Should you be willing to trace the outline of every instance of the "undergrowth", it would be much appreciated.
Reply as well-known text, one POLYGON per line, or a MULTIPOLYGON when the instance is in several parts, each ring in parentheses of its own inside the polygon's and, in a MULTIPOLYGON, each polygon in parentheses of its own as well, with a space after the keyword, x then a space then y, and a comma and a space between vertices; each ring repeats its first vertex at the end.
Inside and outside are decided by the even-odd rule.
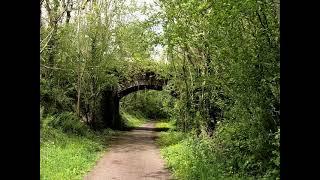
POLYGON ((162 119, 158 120, 158 121, 155 126, 157 128, 167 128, 171 130, 175 130, 175 123, 174 121, 170 121, 166 119, 162 119))
POLYGON ((121 114, 122 119, 127 127, 138 127, 145 123, 146 123, 147 120, 141 113, 137 112, 131 113, 131 112, 129 113, 122 111, 121 114))
MULTIPOLYGON (((161 148, 161 153, 166 161, 167 165, 171 170, 175 178, 183 180, 191 180, 224 179, 241 179, 245 180, 250 179, 279 179, 279 155, 277 148, 279 148, 280 131, 270 136, 274 150, 271 157, 266 157, 269 159, 263 159, 265 155, 261 149, 257 146, 253 142, 246 139, 246 133, 238 131, 239 125, 237 124, 228 124, 227 126, 223 125, 217 128, 217 133, 212 137, 201 134, 197 136, 190 133, 185 133, 173 131, 165 132, 161 132, 159 139, 157 139, 157 143, 161 148)), ((256 136, 255 141, 263 141, 256 136)))
POLYGON ((106 149, 108 137, 117 133, 109 129, 101 132, 96 132, 92 131, 75 117, 74 113, 61 113, 60 115, 43 117, 41 118, 40 155, 40 179, 45 180, 78 179, 82 179, 85 174, 94 166, 96 162, 101 156, 106 149))

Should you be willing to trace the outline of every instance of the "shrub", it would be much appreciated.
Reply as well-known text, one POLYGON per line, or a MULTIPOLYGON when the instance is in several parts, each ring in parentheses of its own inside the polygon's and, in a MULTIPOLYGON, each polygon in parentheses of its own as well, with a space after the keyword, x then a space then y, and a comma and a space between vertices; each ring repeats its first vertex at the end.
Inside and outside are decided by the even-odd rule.
POLYGON ((47 113, 59 113, 63 111, 71 111, 73 110, 74 98, 69 95, 70 93, 74 91, 72 88, 68 88, 60 87, 59 86, 55 84, 53 80, 49 80, 41 79, 40 82, 40 87, 41 85, 40 92, 40 101, 44 108, 44 112, 47 113))
POLYGON ((70 112, 63 112, 63 113, 56 115, 49 123, 48 121, 48 125, 52 127, 61 129, 66 133, 71 133, 79 135, 86 135, 87 132, 90 131, 88 127, 82 122, 80 120, 74 113, 70 112))
POLYGON ((161 152, 175 176, 179 179, 227 179, 275 179, 279 178, 279 158, 280 160, 279 148, 280 130, 274 134, 270 134, 270 140, 263 133, 257 134, 258 132, 248 124, 241 122, 226 122, 219 125, 216 130, 214 137, 209 137, 202 133, 201 136, 189 135, 185 135, 175 132, 162 132, 158 141, 162 148, 161 152))
MULTIPOLYGON (((169 167, 173 171, 174 175, 177 179, 188 179, 192 180, 203 179, 221 179, 221 170, 218 164, 215 164, 214 157, 212 149, 210 145, 207 140, 189 137, 176 144, 173 144, 162 149, 161 152, 165 158, 169 167)), ((223 179, 227 179, 228 176, 224 176, 223 179)))

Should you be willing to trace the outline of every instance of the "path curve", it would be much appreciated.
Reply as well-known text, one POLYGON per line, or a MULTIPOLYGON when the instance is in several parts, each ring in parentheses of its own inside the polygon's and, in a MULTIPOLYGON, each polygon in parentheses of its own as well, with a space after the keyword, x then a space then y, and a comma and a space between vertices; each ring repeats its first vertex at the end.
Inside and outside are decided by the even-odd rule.
POLYGON ((140 130, 134 130, 126 132, 122 135, 113 138, 110 149, 98 162, 91 172, 86 175, 84 179, 87 180, 147 180, 156 179, 165 180, 172 179, 169 172, 165 167, 164 160, 161 158, 159 150, 155 143, 155 139, 158 135, 158 132, 153 131, 152 128, 154 128, 154 123, 151 122, 144 124, 140 130))

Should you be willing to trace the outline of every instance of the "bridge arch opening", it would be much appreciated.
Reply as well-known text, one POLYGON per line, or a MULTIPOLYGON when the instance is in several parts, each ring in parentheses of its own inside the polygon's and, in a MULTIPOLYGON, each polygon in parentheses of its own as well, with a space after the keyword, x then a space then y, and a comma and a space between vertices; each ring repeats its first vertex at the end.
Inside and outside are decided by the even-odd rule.
POLYGON ((127 114, 136 115, 136 117, 141 117, 146 118, 150 120, 163 119, 168 118, 168 114, 164 109, 164 105, 163 103, 167 100, 170 95, 165 91, 151 89, 141 90, 137 91, 136 91, 129 94, 120 99, 120 112, 123 114, 127 114))
POLYGON ((102 101, 102 105, 101 109, 103 113, 102 114, 104 123, 106 128, 120 129, 124 129, 124 124, 121 120, 120 111, 120 100, 124 97, 132 93, 142 90, 155 90, 159 91, 163 90, 163 87, 167 84, 167 80, 160 76, 152 72, 147 72, 135 76, 133 80, 127 82, 123 82, 119 85, 118 89, 110 90, 105 91, 103 95, 102 101))

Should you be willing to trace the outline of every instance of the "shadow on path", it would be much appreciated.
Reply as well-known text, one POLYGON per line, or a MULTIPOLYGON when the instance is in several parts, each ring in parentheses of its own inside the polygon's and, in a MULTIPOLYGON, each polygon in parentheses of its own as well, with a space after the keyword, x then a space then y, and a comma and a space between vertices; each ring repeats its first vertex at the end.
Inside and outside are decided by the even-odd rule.
POLYGON ((128 131, 137 130, 152 131, 160 132, 163 131, 167 131, 170 129, 168 128, 162 128, 148 127, 127 127, 123 130, 128 131))

